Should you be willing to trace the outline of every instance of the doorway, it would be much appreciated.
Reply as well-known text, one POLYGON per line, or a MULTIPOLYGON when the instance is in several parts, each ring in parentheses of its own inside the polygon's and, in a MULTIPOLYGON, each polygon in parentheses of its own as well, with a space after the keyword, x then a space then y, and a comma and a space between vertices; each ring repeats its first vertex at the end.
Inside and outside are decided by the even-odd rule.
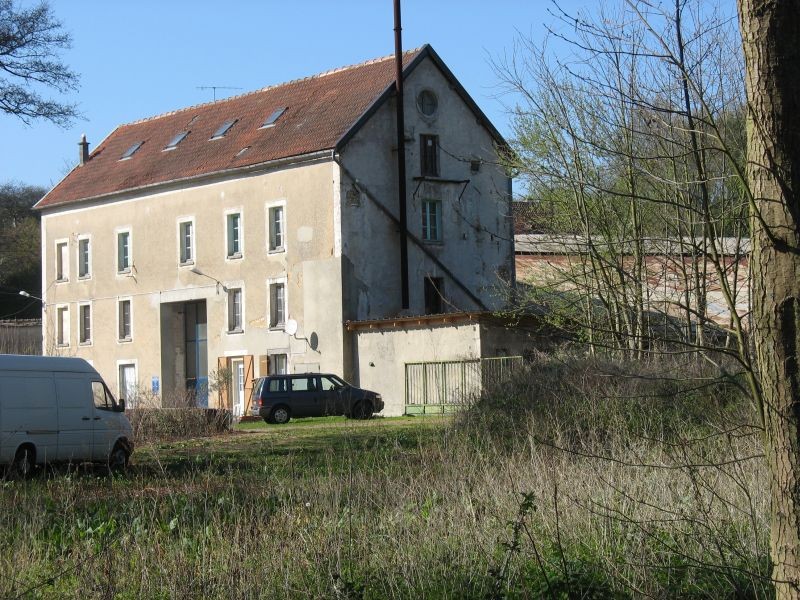
POLYGON ((196 406, 201 407, 208 407, 208 365, 207 342, 207 314, 205 301, 187 302, 184 306, 185 372, 186 389, 193 393, 196 406))
POLYGON ((231 393, 231 406, 232 416, 236 419, 241 418, 244 412, 245 390, 245 376, 244 361, 241 359, 231 359, 232 386, 231 393))

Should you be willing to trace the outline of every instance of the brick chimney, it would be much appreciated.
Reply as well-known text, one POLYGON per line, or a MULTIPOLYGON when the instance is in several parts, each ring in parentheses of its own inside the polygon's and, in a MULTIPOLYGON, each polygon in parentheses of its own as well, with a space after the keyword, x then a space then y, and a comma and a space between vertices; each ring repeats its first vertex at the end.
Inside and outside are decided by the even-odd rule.
POLYGON ((79 143, 79 165, 82 166, 88 161, 89 157, 89 145, 86 138, 86 134, 82 134, 81 139, 79 143))

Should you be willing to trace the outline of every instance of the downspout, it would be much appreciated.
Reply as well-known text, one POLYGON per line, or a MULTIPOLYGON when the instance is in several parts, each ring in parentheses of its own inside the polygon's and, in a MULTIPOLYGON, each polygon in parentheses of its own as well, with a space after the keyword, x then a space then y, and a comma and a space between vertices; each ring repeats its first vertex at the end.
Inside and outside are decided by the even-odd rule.
POLYGON ((402 308, 406 310, 409 308, 409 297, 407 231, 406 180, 405 157, 404 99, 403 90, 403 64, 401 26, 401 13, 400 0, 394 0, 395 63, 396 67, 396 119, 397 141, 399 212, 400 246, 401 293, 402 299, 402 308))

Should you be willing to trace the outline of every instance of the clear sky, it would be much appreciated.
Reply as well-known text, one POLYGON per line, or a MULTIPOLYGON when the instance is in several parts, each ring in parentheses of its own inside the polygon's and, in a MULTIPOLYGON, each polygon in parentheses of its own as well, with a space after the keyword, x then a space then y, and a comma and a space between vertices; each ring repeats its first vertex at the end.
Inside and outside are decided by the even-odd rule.
MULTIPOLYGON (((0 115, 0 183, 14 182, 52 187, 75 165, 81 132, 86 134, 92 149, 118 125, 213 99, 213 92, 200 86, 221 86, 242 89, 217 89, 217 99, 393 53, 393 0, 213 0, 146 0, 124 1, 94 0, 49 0, 56 15, 73 38, 73 47, 64 53, 64 59, 81 77, 80 91, 64 98, 77 103, 84 118, 65 130, 42 121, 27 126, 13 116, 0 115)), ((509 134, 509 117, 504 107, 512 98, 498 99, 498 80, 489 63, 512 49, 517 32, 543 41, 546 32, 544 24, 553 23, 550 0, 403 0, 403 45, 407 49, 430 43, 501 132, 509 134)), ((559 4, 567 10, 586 4, 581 0, 564 0, 559 4)), ((28 6, 34 0, 16 0, 28 6)))

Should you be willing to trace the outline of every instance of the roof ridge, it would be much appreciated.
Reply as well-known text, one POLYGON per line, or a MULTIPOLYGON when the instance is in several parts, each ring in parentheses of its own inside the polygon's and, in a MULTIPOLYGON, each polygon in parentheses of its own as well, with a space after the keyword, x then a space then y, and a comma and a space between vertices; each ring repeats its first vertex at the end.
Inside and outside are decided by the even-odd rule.
MULTIPOLYGON (((379 63, 390 59, 394 59, 395 55, 391 54, 376 58, 369 59, 365 61, 332 69, 304 77, 294 79, 236 95, 227 97, 221 100, 200 103, 121 124, 116 129, 147 122, 184 112, 198 109, 231 101, 277 88, 324 77, 341 72, 379 63)), ((403 55, 412 55, 420 52, 424 49, 424 45, 416 48, 404 51, 403 55)))

